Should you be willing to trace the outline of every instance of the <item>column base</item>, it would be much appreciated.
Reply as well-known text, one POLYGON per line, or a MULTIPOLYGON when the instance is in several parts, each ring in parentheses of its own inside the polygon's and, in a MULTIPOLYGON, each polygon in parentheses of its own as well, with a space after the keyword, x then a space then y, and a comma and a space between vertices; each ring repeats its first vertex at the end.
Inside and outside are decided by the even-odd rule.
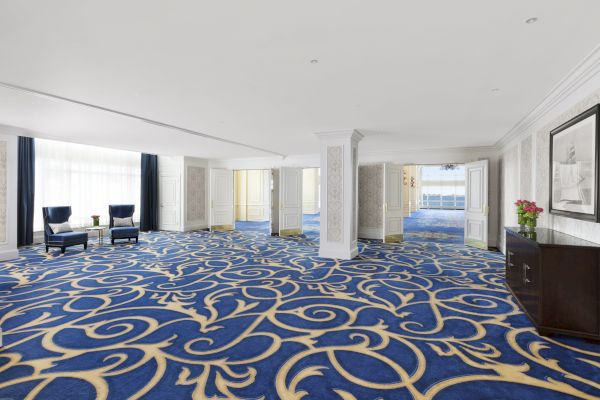
POLYGON ((358 254, 358 247, 350 248, 351 249, 337 247, 321 246, 319 250, 319 257, 335 259, 348 260, 355 258, 358 254))

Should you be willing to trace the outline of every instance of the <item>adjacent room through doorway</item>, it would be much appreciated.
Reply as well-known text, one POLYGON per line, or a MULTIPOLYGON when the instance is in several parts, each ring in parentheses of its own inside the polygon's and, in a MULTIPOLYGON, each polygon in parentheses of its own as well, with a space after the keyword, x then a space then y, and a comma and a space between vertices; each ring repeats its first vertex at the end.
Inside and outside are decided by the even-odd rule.
POLYGON ((442 165, 413 165, 404 167, 403 193, 404 202, 403 206, 404 220, 404 237, 406 241, 431 242, 462 244, 464 240, 465 177, 465 169, 463 164, 444 164, 442 165))
MULTIPOLYGON (((252 232, 271 233, 271 221, 274 213, 279 212, 278 208, 273 210, 273 172, 269 169, 234 170, 234 198, 235 230, 240 231, 252 232)), ((318 238, 319 233, 320 215, 320 168, 302 168, 302 230, 304 234, 310 237, 318 238)))
POLYGON ((270 234, 271 206, 272 174, 270 169, 250 169, 246 170, 234 170, 234 198, 235 230, 260 232, 266 234, 270 234))
POLYGON ((319 237, 320 215, 320 168, 303 168, 303 202, 302 206, 303 218, 303 233, 307 236, 312 237, 310 236, 319 237))

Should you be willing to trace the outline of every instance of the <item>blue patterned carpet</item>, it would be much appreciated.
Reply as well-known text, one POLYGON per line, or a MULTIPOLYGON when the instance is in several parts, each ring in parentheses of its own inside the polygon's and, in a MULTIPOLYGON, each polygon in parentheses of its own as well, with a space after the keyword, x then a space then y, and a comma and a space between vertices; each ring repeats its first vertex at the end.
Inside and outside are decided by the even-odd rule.
POLYGON ((407 241, 448 243, 460 244, 464 243, 464 210, 448 210, 422 209, 418 211, 411 213, 411 217, 404 217, 404 239, 407 241))
POLYGON ((600 346, 575 339, 539 337, 504 287, 502 254, 447 244, 406 242, 397 246, 361 241, 359 258, 349 261, 320 259, 314 240, 272 237, 259 233, 241 232, 143 233, 138 244, 68 249, 65 256, 56 251, 47 255, 41 246, 25 248, 16 262, 0 264, 0 303, 5 346, 0 350, 0 398, 21 399, 279 399, 536 399, 597 398, 600 394, 600 346))

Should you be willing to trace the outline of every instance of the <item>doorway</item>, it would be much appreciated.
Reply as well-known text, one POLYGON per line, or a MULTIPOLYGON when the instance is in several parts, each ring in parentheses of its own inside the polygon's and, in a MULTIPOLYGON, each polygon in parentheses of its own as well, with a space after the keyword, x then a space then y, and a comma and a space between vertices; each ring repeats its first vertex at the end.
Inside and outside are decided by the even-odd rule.
POLYGON ((303 233, 308 237, 317 238, 320 233, 320 168, 303 168, 303 181, 302 192, 303 200, 302 204, 303 224, 303 233))
POLYGON ((257 232, 270 234, 271 204, 272 174, 270 169, 247 169, 247 170, 234 170, 234 202, 235 230, 242 231, 257 232))
POLYGON ((403 170, 403 180, 404 202, 403 206, 404 220, 404 237, 406 241, 431 242, 458 244, 464 243, 465 199, 465 166, 461 164, 444 164, 440 165, 413 165, 405 166, 403 170))

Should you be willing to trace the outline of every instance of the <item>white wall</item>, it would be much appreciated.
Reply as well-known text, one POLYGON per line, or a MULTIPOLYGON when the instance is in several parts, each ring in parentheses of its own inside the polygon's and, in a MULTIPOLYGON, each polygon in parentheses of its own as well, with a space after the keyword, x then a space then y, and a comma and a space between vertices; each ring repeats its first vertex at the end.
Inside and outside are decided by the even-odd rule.
POLYGON ((523 198, 536 201, 538 205, 545 209, 538 221, 538 226, 553 229, 594 242, 600 243, 600 223, 585 221, 548 214, 550 169, 549 164, 549 145, 550 131, 596 104, 600 103, 600 50, 577 67, 560 83, 550 93, 544 101, 518 124, 499 144, 500 163, 501 167, 500 174, 501 190, 499 196, 501 207, 499 230, 502 249, 504 245, 504 226, 513 226, 517 224, 514 201, 523 198))
POLYGON ((303 171, 303 207, 303 213, 310 214, 315 214, 320 211, 319 204, 319 180, 320 180, 318 168, 305 168, 303 171))
POLYGON ((13 259, 18 257, 17 242, 17 197, 18 155, 18 143, 17 136, 3 128, 0 132, 0 260, 4 260, 13 259))
POLYGON ((269 221, 271 212, 271 169, 234 170, 234 199, 235 217, 236 221, 269 221))

